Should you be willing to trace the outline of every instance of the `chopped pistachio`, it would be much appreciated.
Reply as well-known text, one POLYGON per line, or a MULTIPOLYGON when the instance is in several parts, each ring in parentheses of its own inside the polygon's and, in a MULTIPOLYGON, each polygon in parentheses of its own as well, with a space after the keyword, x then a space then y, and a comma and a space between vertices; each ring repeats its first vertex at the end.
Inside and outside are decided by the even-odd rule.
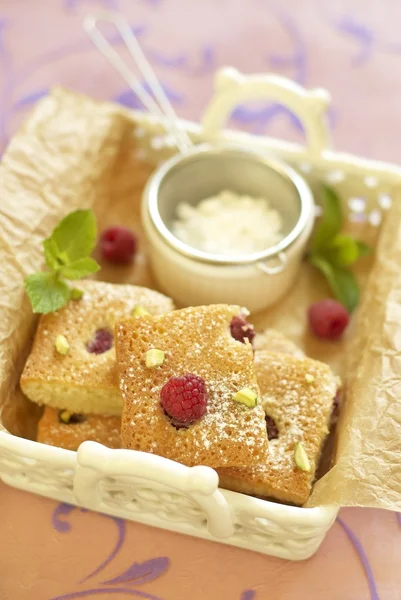
POLYGON ((72 416, 70 412, 66 410, 64 410, 59 413, 59 420, 64 423, 67 424, 70 422, 71 416, 72 416))
POLYGON ((159 366, 162 365, 165 359, 165 355, 164 351, 154 348, 149 350, 148 350, 145 355, 145 363, 147 368, 154 368, 159 366))
POLYGON ((307 383, 312 383, 314 380, 315 379, 313 375, 307 373, 305 376, 305 379, 307 383))
POLYGON ((303 471, 310 472, 311 470, 311 465, 309 459, 305 450, 301 442, 298 442, 295 447, 294 454, 294 460, 297 467, 303 471))
POLYGON ((149 311, 146 310, 146 309, 139 305, 138 305, 134 307, 131 313, 131 316, 138 317, 143 316, 150 315, 149 311))
POLYGON ((55 342, 55 347, 58 353, 65 355, 69 352, 70 347, 68 342, 65 336, 63 335, 57 335, 55 342))
POLYGON ((249 408, 253 408, 257 405, 258 401, 258 397, 256 393, 252 389, 248 388, 244 388, 234 394, 233 399, 235 402, 243 404, 249 408))
POLYGON ((83 295, 83 291, 77 288, 73 288, 71 291, 71 299, 73 300, 77 300, 81 299, 83 295))

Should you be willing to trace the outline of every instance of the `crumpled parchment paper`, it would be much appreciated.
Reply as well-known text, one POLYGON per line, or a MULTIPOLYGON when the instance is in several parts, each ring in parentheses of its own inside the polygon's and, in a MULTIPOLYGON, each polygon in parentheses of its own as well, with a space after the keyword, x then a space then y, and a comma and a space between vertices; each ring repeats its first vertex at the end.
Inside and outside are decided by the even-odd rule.
MULTIPOLYGON (((139 234, 141 251, 133 267, 104 267, 98 277, 103 280, 125 282, 155 287, 146 257, 146 242, 143 238, 140 223, 140 200, 143 187, 154 166, 139 159, 134 133, 136 126, 131 114, 116 105, 96 103, 88 98, 58 89, 39 103, 25 125, 13 139, 0 166, 0 405, 2 425, 13 434, 34 439, 40 409, 27 401, 18 387, 18 380, 29 351, 36 322, 23 288, 24 276, 43 267, 41 242, 64 215, 78 207, 93 207, 97 215, 99 230, 109 224, 121 223, 134 229, 139 234)), ((292 292, 274 308, 254 317, 256 327, 275 327, 291 338, 310 356, 328 362, 345 383, 347 398, 338 428, 332 467, 315 485, 308 505, 336 504, 346 506, 369 506, 401 510, 401 196, 386 219, 359 313, 345 339, 336 343, 323 342, 308 334, 306 324, 306 308, 313 301, 327 296, 326 283, 306 264, 292 292)), ((369 260, 360 266, 360 276, 364 281, 370 269, 369 260)))

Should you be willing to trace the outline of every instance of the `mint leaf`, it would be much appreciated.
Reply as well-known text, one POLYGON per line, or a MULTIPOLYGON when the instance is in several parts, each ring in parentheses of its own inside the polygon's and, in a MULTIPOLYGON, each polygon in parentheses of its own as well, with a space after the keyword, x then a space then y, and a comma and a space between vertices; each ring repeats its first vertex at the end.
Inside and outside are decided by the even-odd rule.
POLYGON ((47 266, 52 270, 56 270, 60 266, 59 262, 57 258, 57 248, 54 242, 51 238, 47 238, 49 239, 44 240, 43 245, 44 249, 44 253, 47 266))
POLYGON ((346 267, 352 265, 362 257, 370 254, 371 248, 362 241, 353 239, 351 236, 339 234, 326 246, 312 253, 320 256, 336 267, 346 267))
POLYGON ((25 287, 34 312, 45 314, 56 311, 67 303, 69 299, 79 300, 84 293, 80 290, 75 288, 71 290, 62 278, 76 280, 96 272, 100 268, 96 261, 89 256, 95 245, 97 232, 95 216, 91 210, 77 210, 66 216, 43 243, 44 252, 46 263, 51 272, 41 272, 25 277, 25 287))
POLYGON ((53 257, 58 260, 63 264, 67 264, 89 256, 95 246, 97 231, 95 216, 91 210, 78 210, 71 213, 64 218, 54 230, 50 237, 45 241, 46 247, 51 255, 50 261, 53 257))
POLYGON ((331 264, 323 257, 316 254, 310 256, 310 263, 321 272, 325 277, 331 289, 335 296, 347 309, 351 313, 357 306, 359 299, 359 287, 355 277, 351 271, 344 268, 335 266, 331 264))
POLYGON ((355 276, 347 267, 353 264, 361 257, 371 253, 368 245, 348 235, 340 233, 343 225, 343 220, 341 201, 335 191, 326 185, 322 185, 322 204, 323 212, 322 217, 315 231, 314 237, 311 243, 311 250, 308 257, 310 262, 324 275, 334 295, 350 312, 354 310, 359 300, 359 287, 355 276))
POLYGON ((341 202, 337 194, 329 187, 323 184, 322 189, 322 205, 323 213, 320 221, 316 229, 312 243, 312 249, 317 250, 325 246, 341 231, 343 224, 343 218, 341 206, 341 202))
POLYGON ((335 266, 341 267, 348 266, 356 262, 360 255, 358 244, 351 236, 338 234, 334 238, 326 248, 322 249, 320 253, 327 257, 330 263, 331 263, 335 266))
POLYGON ((94 273, 98 271, 100 267, 94 259, 88 257, 86 258, 82 258, 67 265, 61 268, 61 275, 67 279, 76 280, 94 273))
POLYGON ((54 273, 46 272, 41 272, 27 276, 25 280, 25 288, 32 305, 33 312, 44 314, 56 311, 67 303, 70 297, 70 290, 65 282, 60 281, 54 273))
POLYGON ((359 258, 367 256, 371 254, 372 253, 372 249, 369 245, 364 242, 360 240, 356 240, 356 243, 358 247, 359 254, 359 258))
POLYGON ((58 263, 62 266, 67 265, 71 262, 69 257, 65 251, 58 251, 57 256, 58 263))

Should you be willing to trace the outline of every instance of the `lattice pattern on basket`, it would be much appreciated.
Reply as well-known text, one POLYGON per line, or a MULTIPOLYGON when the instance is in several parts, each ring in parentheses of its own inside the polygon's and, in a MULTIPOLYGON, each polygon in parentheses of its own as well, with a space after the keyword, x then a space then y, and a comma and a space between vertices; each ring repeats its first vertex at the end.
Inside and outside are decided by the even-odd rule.
POLYGON ((50 494, 55 491, 58 495, 65 493, 72 494, 74 477, 74 469, 70 466, 51 465, 48 460, 42 460, 26 456, 19 455, 3 447, 0 452, 0 476, 7 478, 8 484, 12 481, 14 486, 37 490, 42 487, 50 494))
MULTIPOLYGON (((121 476, 117 478, 109 477, 102 478, 98 483, 102 507, 112 511, 123 511, 125 515, 146 522, 151 515, 152 524, 167 522, 187 525, 199 534, 202 530, 207 536, 207 514, 192 500, 187 496, 157 482, 151 481, 145 486, 144 481, 138 478, 121 476)), ((274 514, 269 518, 258 516, 257 508, 255 513, 240 511, 233 513, 234 525, 234 533, 226 542, 245 547, 251 547, 262 552, 266 552, 279 556, 285 556, 289 555, 300 558, 313 553, 318 547, 322 540, 322 527, 290 522, 284 523, 274 519, 274 514)))
POLYGON ((325 183, 335 189, 342 199, 344 212, 347 216, 349 221, 355 223, 365 223, 376 229, 380 226, 384 212, 390 208, 392 203, 392 187, 390 183, 373 176, 351 173, 344 169, 336 169, 331 171, 326 169, 313 168, 307 163, 293 161, 292 166, 301 172, 311 187, 318 201, 320 184, 325 183), (307 165, 311 170, 304 172, 307 165))
POLYGON ((257 515, 258 511, 256 508, 253 514, 242 510, 235 512, 235 529, 232 537, 234 543, 247 547, 252 547, 262 552, 266 552, 278 556, 285 556, 289 555, 300 558, 313 554, 319 546, 322 540, 323 529, 328 530, 331 523, 327 522, 322 529, 322 524, 311 525, 293 521, 292 522, 274 518, 274 509, 270 509, 270 517, 257 515))
POLYGON ((189 496, 179 493, 172 488, 152 482, 147 483, 137 478, 118 477, 118 480, 112 477, 105 477, 98 482, 102 505, 111 509, 123 508, 123 510, 134 514, 151 514, 163 520, 192 524, 195 528, 206 526, 207 516, 198 504, 193 501, 189 496))
POLYGON ((318 534, 321 535, 321 529, 309 525, 299 524, 295 526, 291 524, 284 525, 272 519, 268 519, 264 517, 249 515, 245 513, 241 513, 236 524, 236 530, 249 533, 250 534, 263 534, 277 536, 285 536, 286 538, 290 535, 298 539, 305 539, 312 538, 318 534))

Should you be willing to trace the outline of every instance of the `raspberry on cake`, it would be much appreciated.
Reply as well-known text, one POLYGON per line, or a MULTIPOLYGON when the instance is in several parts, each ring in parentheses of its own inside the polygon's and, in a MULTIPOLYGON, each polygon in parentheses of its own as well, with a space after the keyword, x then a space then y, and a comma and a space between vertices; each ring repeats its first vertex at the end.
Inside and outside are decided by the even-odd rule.
POLYGON ((327 436, 333 402, 338 385, 337 379, 326 364, 306 358, 296 358, 288 354, 263 351, 258 351, 255 357, 256 372, 261 394, 261 403, 266 413, 266 424, 269 440, 269 453, 266 460, 251 468, 224 468, 218 470, 221 487, 235 491, 256 496, 272 498, 281 501, 298 505, 304 504, 309 496, 324 441, 327 436), (310 464, 310 471, 300 468, 300 462, 294 454, 297 449, 305 452, 306 458, 305 463, 310 464))
POLYGON ((46 444, 70 450, 76 451, 82 442, 89 440, 100 443, 110 448, 121 448, 120 432, 121 422, 121 418, 116 416, 88 415, 78 415, 49 407, 46 407, 38 425, 37 441, 46 444))
POLYGON ((127 285, 120 285, 87 280, 80 282, 79 286, 84 292, 80 300, 72 300, 63 308, 54 313, 41 316, 31 352, 21 377, 21 388, 29 399, 37 403, 68 410, 73 413, 91 413, 107 415, 121 415, 122 401, 119 391, 115 357, 114 338, 114 326, 116 321, 131 314, 134 309, 139 306, 153 314, 162 314, 173 309, 172 301, 162 294, 145 288, 127 285), (62 337, 63 344, 59 345, 62 337))
POLYGON ((232 319, 230 323, 230 330, 232 337, 238 341, 245 343, 246 339, 252 344, 255 336, 255 332, 253 327, 244 317, 240 315, 235 315, 232 319))
POLYGON ((259 395, 255 374, 252 346, 247 339, 243 344, 231 337, 230 326, 233 317, 242 314, 238 306, 214 305, 182 309, 157 317, 145 316, 136 322, 132 319, 121 320, 116 326, 116 349, 121 392, 124 400, 121 436, 123 447, 154 453, 190 466, 201 464, 209 466, 245 466, 258 464, 266 460, 268 443, 263 408, 258 404, 253 409, 234 399, 235 395, 246 388, 250 394, 259 395), (151 348, 164 352, 164 362, 155 368, 146 367, 146 354, 151 348))
POLYGON ((205 381, 201 377, 191 374, 186 374, 182 376, 170 378, 160 391, 161 404, 168 416, 180 425, 184 425, 191 424, 202 417, 206 412, 208 397, 205 381))

